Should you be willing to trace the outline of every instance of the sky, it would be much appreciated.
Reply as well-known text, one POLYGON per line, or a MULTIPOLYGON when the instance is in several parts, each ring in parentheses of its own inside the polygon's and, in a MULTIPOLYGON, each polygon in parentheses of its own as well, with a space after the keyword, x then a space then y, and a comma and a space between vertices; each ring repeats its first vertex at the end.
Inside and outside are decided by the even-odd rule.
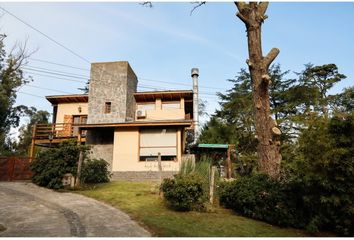
MULTIPOLYGON (((51 95, 81 93, 78 88, 83 87, 89 76, 90 62, 128 61, 139 78, 139 91, 174 89, 192 89, 192 81, 190 75, 191 68, 197 67, 200 71, 199 82, 200 99, 207 101, 207 113, 212 114, 218 106, 217 92, 224 92, 233 86, 227 80, 235 77, 241 68, 247 68, 245 61, 248 56, 246 32, 244 24, 237 18, 235 5, 231 2, 209 2, 190 13, 194 5, 189 2, 167 3, 160 2, 154 3, 152 8, 145 7, 137 3, 109 2, 105 3, 91 2, 87 3, 81 2, 42 3, 37 2, 14 3, 0 2, 0 6, 64 46, 72 50, 74 54, 50 40, 14 17, 0 9, 0 32, 7 35, 5 42, 8 51, 16 44, 22 44, 27 40, 27 50, 34 53, 29 57, 25 72, 27 76, 32 76, 33 81, 19 89, 17 103, 52 112, 52 106, 43 96, 51 95)), ((354 84, 354 3, 327 2, 323 3, 296 2, 271 2, 267 12, 268 18, 263 25, 262 34, 262 43, 264 56, 273 47, 280 48, 280 53, 274 62, 281 64, 282 70, 291 70, 289 78, 295 77, 294 72, 301 72, 307 62, 317 65, 336 63, 340 72, 348 77, 333 88, 330 93, 337 93, 354 84)))

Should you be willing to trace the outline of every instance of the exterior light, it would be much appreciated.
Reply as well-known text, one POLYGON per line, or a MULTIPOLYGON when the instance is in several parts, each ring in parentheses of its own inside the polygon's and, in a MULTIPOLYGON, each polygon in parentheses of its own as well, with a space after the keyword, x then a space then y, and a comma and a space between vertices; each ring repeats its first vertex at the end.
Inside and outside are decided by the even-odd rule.
POLYGON ((53 133, 51 131, 48 135, 49 140, 52 141, 53 139, 53 133))
POLYGON ((78 108, 78 112, 81 113, 82 109, 80 105, 78 108))
POLYGON ((51 132, 48 134, 48 138, 50 142, 50 146, 49 146, 51 149, 51 145, 53 140, 54 135, 53 137, 53 132, 51 132))

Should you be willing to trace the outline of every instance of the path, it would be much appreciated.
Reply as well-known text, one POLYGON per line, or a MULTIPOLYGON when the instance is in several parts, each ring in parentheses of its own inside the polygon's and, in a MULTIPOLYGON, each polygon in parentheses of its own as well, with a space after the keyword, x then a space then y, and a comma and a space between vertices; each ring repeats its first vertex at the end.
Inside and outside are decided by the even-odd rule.
POLYGON ((108 205, 87 197, 71 193, 62 193, 39 187, 31 183, 17 182, 0 182, 0 224, 7 229, 4 231, 0 231, 0 237, 67 237, 71 236, 82 237, 135 237, 150 236, 150 233, 141 227, 126 214, 119 210, 108 205))

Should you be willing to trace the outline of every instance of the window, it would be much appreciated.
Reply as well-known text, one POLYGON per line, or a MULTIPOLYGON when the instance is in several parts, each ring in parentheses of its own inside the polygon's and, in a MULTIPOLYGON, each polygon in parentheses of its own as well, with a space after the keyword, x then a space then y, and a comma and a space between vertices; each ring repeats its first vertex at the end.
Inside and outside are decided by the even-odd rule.
MULTIPOLYGON (((74 125, 72 129, 73 133, 72 131, 73 136, 77 136, 79 132, 78 126, 75 125, 86 124, 87 122, 87 115, 74 115, 73 118, 73 123, 74 125)), ((85 136, 86 134, 86 130, 82 130, 84 131, 81 131, 82 136, 85 136)))
POLYGON ((105 102, 105 113, 111 113, 111 102, 105 102))
POLYGON ((180 102, 163 102, 162 105, 162 109, 180 109, 180 102))
POLYGON ((142 111, 150 110, 154 110, 155 108, 155 103, 148 103, 146 104, 137 104, 137 110, 144 110, 142 111))
POLYGON ((161 152, 161 159, 166 161, 175 159, 177 155, 177 133, 176 129, 141 129, 140 132, 140 161, 153 161, 157 160, 158 153, 161 152))

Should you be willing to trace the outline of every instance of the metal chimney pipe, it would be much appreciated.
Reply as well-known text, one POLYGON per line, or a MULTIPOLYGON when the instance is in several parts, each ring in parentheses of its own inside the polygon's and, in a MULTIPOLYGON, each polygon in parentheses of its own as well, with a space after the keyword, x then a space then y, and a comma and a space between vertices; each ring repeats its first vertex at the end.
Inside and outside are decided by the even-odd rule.
POLYGON ((192 68, 191 71, 191 76, 193 80, 193 113, 194 131, 195 135, 194 139, 194 143, 196 143, 199 136, 199 111, 198 92, 198 85, 199 69, 197 68, 192 68))

